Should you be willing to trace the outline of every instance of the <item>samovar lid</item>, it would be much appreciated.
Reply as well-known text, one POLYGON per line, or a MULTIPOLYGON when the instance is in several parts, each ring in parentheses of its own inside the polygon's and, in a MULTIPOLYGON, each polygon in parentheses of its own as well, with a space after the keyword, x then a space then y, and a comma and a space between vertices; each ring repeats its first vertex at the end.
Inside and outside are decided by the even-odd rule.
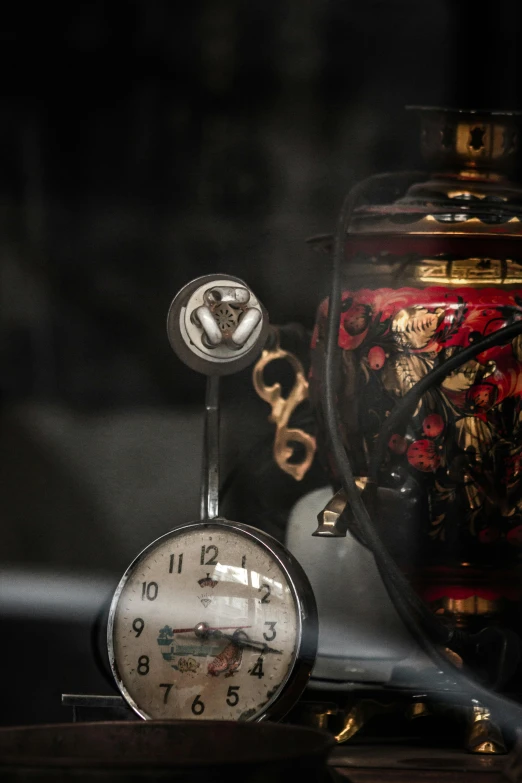
POLYGON ((421 151, 425 161, 431 166, 447 170, 458 170, 462 176, 489 171, 500 174, 513 169, 518 162, 520 147, 520 129, 522 112, 509 110, 466 109, 462 108, 418 106, 409 106, 405 108, 419 114, 421 123, 421 151))

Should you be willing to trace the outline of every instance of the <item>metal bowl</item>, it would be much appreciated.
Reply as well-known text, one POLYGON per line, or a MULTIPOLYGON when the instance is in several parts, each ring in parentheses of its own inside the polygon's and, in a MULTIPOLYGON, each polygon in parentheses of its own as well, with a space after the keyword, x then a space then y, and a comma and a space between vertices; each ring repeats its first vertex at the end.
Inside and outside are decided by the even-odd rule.
POLYGON ((123 721, 0 728, 0 780, 5 781, 69 780, 94 781, 204 781, 208 783, 227 781, 284 783, 290 775, 299 775, 300 783, 322 781, 326 778, 326 758, 333 744, 332 738, 325 733, 306 728, 272 723, 246 723, 203 721, 123 721))

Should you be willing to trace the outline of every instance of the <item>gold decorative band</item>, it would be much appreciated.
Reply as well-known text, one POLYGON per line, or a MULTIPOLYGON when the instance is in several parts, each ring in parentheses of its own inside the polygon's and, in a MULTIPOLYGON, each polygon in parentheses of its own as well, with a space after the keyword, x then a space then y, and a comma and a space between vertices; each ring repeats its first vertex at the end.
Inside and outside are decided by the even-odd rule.
POLYGON ((443 259, 427 259, 419 260, 414 269, 414 277, 419 281, 425 283, 433 283, 455 285, 475 285, 485 283, 495 285, 522 285, 522 264, 515 260, 505 259, 464 258, 451 260, 443 259))
POLYGON ((498 601, 487 599, 477 596, 469 596, 471 597, 461 599, 446 597, 441 598, 435 601, 430 604, 436 614, 459 616, 477 616, 492 615, 498 613, 500 609, 498 601))

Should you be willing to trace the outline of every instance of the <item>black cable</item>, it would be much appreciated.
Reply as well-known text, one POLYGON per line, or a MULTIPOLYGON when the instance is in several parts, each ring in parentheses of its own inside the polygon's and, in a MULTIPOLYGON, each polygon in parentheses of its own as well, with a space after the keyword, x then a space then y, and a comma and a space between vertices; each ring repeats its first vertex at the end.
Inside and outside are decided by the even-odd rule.
POLYGON ((481 339, 447 359, 440 365, 431 370, 406 393, 387 418, 378 436, 372 457, 369 473, 371 478, 376 479, 379 468, 382 463, 386 446, 392 434, 397 431, 402 421, 411 416, 423 395, 433 386, 443 381, 451 372, 472 359, 478 354, 502 344, 506 344, 515 337, 522 333, 522 309, 520 315, 520 320, 508 326, 504 327, 481 339))
MULTIPOLYGON (((373 553, 385 585, 390 584, 390 590, 398 595, 397 600, 405 603, 428 633, 440 643, 447 645, 456 634, 437 618, 433 614, 411 587, 406 578, 387 551, 372 523, 368 512, 354 481, 353 473, 341 440, 337 433, 340 429, 335 398, 335 388, 334 373, 338 364, 335 359, 338 352, 338 326, 340 319, 341 297, 341 269, 344 256, 344 244, 350 217, 361 195, 377 181, 381 182, 391 176, 385 174, 373 177, 355 186, 348 196, 343 206, 336 231, 334 245, 334 267, 328 313, 325 360, 325 380, 323 390, 324 399, 323 403, 328 432, 336 461, 340 470, 343 486, 353 513, 359 525, 364 541, 373 553)), ((414 175, 406 173, 405 177, 410 181, 414 175)))
MULTIPOLYGON (((335 369, 338 350, 338 331, 341 309, 341 270, 344 257, 344 247, 352 213, 360 196, 377 181, 394 175, 379 175, 355 186, 347 196, 339 217, 334 241, 332 282, 328 310, 325 362, 325 375, 323 389, 323 406, 331 447, 340 473, 342 485, 349 504, 367 544, 372 552, 390 597, 403 623, 419 646, 431 659, 440 671, 465 690, 468 696, 478 700, 508 720, 520 723, 522 716, 522 706, 507 697, 498 695, 469 677, 452 663, 435 645, 453 646, 460 640, 453 630, 449 629, 436 618, 413 590, 384 545, 356 486, 352 469, 340 435, 341 430, 336 401, 335 369)), ((449 366, 459 367, 464 351, 447 361, 456 363, 449 366)), ((461 696, 446 690, 444 698, 461 700, 461 696)), ((499 339, 500 330, 491 336, 492 340, 499 339)), ((482 341, 479 350, 483 350, 489 337, 482 341)), ((428 384, 435 381, 427 381, 427 376, 422 380, 428 384)), ((505 341, 507 331, 502 335, 505 341)))

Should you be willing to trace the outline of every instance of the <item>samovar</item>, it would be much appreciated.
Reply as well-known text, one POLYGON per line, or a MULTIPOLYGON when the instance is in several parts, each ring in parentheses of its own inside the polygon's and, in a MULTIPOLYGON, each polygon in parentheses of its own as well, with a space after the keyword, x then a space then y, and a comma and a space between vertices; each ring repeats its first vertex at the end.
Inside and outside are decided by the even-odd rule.
MULTIPOLYGON (((453 632, 474 635, 493 627, 510 642, 509 663, 491 679, 512 693, 519 691, 518 640, 520 635, 522 526, 522 222, 522 187, 516 183, 520 139, 517 113, 417 107, 421 122, 421 147, 429 172, 406 172, 369 178, 352 193, 335 241, 342 243, 341 298, 332 371, 339 432, 357 485, 388 552, 432 614, 453 632)), ((311 342, 310 399, 315 414, 317 447, 331 486, 301 500, 290 519, 286 542, 307 570, 318 600, 320 623, 319 657, 315 672, 318 687, 352 688, 354 683, 398 684, 409 660, 412 672, 430 668, 430 662, 397 620, 395 607, 382 588, 383 565, 378 572, 347 498, 325 420, 324 387, 329 298, 320 303, 311 342), (322 549, 315 550, 308 523, 318 513, 322 549)), ((331 252, 333 238, 327 235, 310 240, 317 249, 331 252)), ((276 458, 284 469, 292 448, 282 449, 280 431, 276 458)), ((501 744, 478 742, 473 748, 498 750, 501 744)), ((416 679, 412 673, 406 681, 413 689, 416 679)), ((266 351, 259 367, 270 361, 266 351)), ((296 475, 296 464, 285 467, 296 475)), ((260 376, 255 383, 262 393, 260 376)))
MULTIPOLYGON (((518 616, 522 587, 519 568, 522 539, 521 427, 522 336, 479 353, 427 390, 406 422, 381 442, 386 421, 399 402, 428 372, 459 352, 522 317, 522 190, 508 178, 518 147, 516 116, 510 114, 432 110, 421 110, 422 127, 421 140, 425 158, 438 171, 413 184, 395 201, 383 204, 377 179, 376 201, 355 208, 346 243, 345 281, 339 330, 339 406, 344 442, 357 476, 368 477, 369 463, 380 439, 379 487, 409 499, 398 506, 413 509, 398 520, 397 509, 383 502, 379 515, 382 531, 432 609, 460 625, 482 624, 488 618, 518 616)), ((319 400, 327 302, 321 303, 312 340, 311 396, 319 418, 320 451, 328 456, 319 400)))

